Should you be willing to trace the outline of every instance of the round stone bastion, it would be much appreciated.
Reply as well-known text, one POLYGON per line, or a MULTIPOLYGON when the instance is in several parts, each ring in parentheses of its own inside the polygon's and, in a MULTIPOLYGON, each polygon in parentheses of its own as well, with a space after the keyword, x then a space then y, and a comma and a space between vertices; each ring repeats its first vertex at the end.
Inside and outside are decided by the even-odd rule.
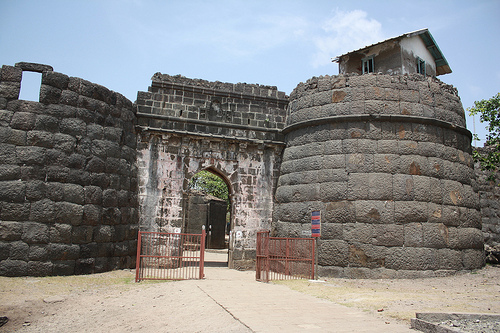
POLYGON ((367 74, 314 77, 304 83, 300 83, 291 94, 284 133, 286 142, 277 189, 273 220, 273 235, 283 237, 303 237, 311 231, 311 211, 321 211, 321 235, 317 241, 318 275, 323 276, 354 278, 412 278, 450 275, 460 271, 476 269, 484 266, 483 239, 471 149, 471 134, 465 127, 465 114, 456 89, 437 79, 416 74, 408 75, 367 74))

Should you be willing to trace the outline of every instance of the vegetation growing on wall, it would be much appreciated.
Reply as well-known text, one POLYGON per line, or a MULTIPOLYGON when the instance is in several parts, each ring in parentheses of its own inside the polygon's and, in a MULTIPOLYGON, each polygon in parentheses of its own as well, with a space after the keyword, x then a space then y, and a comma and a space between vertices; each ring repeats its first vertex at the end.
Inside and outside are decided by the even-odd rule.
MULTIPOLYGON (((488 146, 487 153, 480 154, 476 149, 473 154, 475 161, 479 162, 483 170, 491 171, 490 180, 495 180, 495 173, 499 171, 500 163, 500 93, 498 93, 494 96, 487 100, 476 101, 473 107, 467 109, 470 115, 480 114, 480 121, 488 123, 487 129, 489 133, 486 138, 486 146, 488 146)), ((475 139, 478 139, 475 133, 475 139)))

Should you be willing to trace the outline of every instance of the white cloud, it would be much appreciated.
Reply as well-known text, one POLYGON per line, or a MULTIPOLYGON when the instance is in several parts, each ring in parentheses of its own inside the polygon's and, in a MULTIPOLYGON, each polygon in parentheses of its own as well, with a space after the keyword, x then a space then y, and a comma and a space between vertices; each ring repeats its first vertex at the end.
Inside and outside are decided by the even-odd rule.
POLYGON ((314 42, 317 48, 317 50, 313 57, 313 66, 317 67, 331 63, 331 58, 356 49, 378 42, 382 40, 381 23, 374 19, 369 19, 366 12, 359 10, 347 12, 337 10, 334 16, 326 21, 322 25, 322 35, 314 38, 314 42))

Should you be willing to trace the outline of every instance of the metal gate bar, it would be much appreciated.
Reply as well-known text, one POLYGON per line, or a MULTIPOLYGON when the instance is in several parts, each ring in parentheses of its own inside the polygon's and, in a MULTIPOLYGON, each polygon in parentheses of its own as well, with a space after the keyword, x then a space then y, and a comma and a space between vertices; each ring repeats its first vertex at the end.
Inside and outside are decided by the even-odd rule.
POLYGON ((257 251, 256 274, 256 279, 260 281, 267 282, 273 280, 298 279, 303 278, 314 279, 314 270, 315 244, 313 238, 294 238, 270 237, 270 231, 257 232, 257 251))
POLYGON ((204 275, 204 258, 206 231, 203 229, 201 234, 166 233, 154 232, 147 232, 139 231, 138 236, 136 268, 136 282, 143 280, 174 280, 197 279, 203 279, 204 275))

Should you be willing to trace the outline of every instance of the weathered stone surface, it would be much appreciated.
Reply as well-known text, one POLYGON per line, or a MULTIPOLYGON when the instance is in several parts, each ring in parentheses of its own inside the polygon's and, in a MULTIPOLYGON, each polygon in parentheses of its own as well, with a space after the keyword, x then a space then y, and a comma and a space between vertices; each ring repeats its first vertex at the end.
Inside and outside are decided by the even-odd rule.
POLYGON ((35 63, 25 62, 19 62, 15 64, 15 67, 22 69, 24 71, 38 72, 41 73, 49 71, 53 71, 53 67, 49 65, 35 63))
POLYGON ((49 243, 49 227, 45 224, 41 223, 37 223, 25 222, 23 226, 24 228, 22 238, 23 241, 29 244, 49 243))
POLYGON ((447 271, 464 269, 463 258, 465 250, 480 248, 480 232, 477 218, 479 203, 477 194, 473 190, 474 176, 470 160, 470 134, 461 127, 464 123, 463 112, 456 113, 459 103, 445 103, 438 95, 448 88, 439 81, 428 79, 434 84, 432 93, 426 80, 422 86, 418 78, 406 77, 402 85, 397 76, 377 75, 341 76, 323 77, 320 91, 315 77, 291 93, 286 141, 276 195, 273 222, 281 236, 292 236, 298 223, 307 223, 311 210, 321 210, 324 228, 322 238, 346 243, 350 251, 343 269, 335 268, 335 252, 321 248, 331 246, 320 242, 318 251, 322 254, 320 265, 327 267, 325 271, 343 277, 406 277, 439 274, 430 272, 447 271), (324 206, 315 207, 309 203, 319 201, 325 202, 324 206), (454 125, 449 126, 431 119, 446 120, 454 125), (315 167, 313 160, 322 161, 321 169, 315 167), (345 83, 333 89, 335 84, 341 78, 345 83), (309 121, 307 126, 299 122, 309 121), (319 192, 310 191, 319 187, 319 192), (327 94, 333 97, 328 101, 327 94))
POLYGON ((18 67, 3 65, 0 72, 0 81, 4 82, 8 81, 9 82, 21 82, 22 76, 22 69, 18 67))
POLYGON ((55 224, 50 227, 50 242, 53 243, 62 243, 66 244, 70 243, 71 239, 71 236, 72 226, 68 224, 55 224))
POLYGON ((23 202, 25 197, 26 189, 26 183, 19 181, 5 181, 1 183, 0 190, 0 200, 7 202, 23 202))
POLYGON ((26 261, 22 260, 18 260, 6 259, 8 260, 4 260, 0 261, 0 275, 3 276, 9 276, 13 277, 16 276, 23 276, 27 275, 27 272, 28 264, 26 261))
POLYGON ((319 264, 323 266, 339 266, 344 267, 348 265, 349 247, 347 242, 339 240, 327 240, 322 242, 319 252, 318 256, 319 264), (336 256, 331 256, 332 252, 336 253, 336 256))

